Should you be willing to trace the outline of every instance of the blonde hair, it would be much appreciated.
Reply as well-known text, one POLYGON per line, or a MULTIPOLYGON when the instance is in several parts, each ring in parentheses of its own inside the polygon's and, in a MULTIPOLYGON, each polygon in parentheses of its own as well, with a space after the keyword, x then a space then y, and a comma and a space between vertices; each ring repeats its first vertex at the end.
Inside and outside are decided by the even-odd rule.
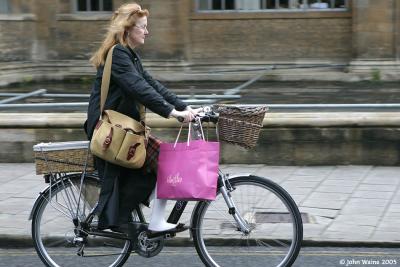
POLYGON ((135 26, 137 19, 145 16, 149 16, 149 12, 145 9, 141 9, 140 5, 136 3, 129 3, 121 6, 114 12, 104 40, 99 48, 90 59, 90 61, 96 68, 104 64, 108 52, 112 46, 119 43, 125 46, 129 45, 128 44, 127 37, 127 31, 130 27, 135 26))

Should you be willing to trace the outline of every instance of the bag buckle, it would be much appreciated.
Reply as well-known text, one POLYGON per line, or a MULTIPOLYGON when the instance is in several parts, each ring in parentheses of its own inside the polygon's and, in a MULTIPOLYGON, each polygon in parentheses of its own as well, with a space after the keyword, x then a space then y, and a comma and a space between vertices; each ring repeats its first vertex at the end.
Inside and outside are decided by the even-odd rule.
POLYGON ((113 129, 112 127, 110 130, 110 131, 109 135, 106 137, 103 143, 103 150, 106 150, 110 145, 112 141, 113 129))
POLYGON ((128 152, 127 159, 128 161, 135 155, 136 149, 140 144, 141 143, 137 143, 135 144, 130 146, 128 152))

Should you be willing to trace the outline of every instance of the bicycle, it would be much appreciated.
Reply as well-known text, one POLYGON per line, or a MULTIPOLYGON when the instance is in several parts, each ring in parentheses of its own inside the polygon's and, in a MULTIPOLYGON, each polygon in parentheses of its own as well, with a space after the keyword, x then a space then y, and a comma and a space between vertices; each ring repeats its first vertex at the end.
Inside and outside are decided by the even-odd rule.
MULTIPOLYGON (((190 215, 190 224, 189 237, 193 242, 199 257, 206 266, 222 266, 218 263, 223 259, 227 266, 253 266, 252 261, 255 257, 265 259, 262 266, 291 266, 299 254, 303 233, 302 219, 296 203, 282 187, 268 179, 252 175, 232 177, 219 171, 217 195, 215 201, 201 201, 191 204, 195 205, 190 215), (230 249, 229 257, 220 254, 218 247, 222 245, 228 245, 230 249)), ((78 264, 85 266, 99 265, 98 260, 100 256, 104 266, 119 267, 125 263, 133 251, 144 257, 153 257, 162 251, 166 239, 176 238, 174 234, 148 239, 146 217, 141 206, 137 206, 132 215, 132 219, 127 232, 117 232, 97 229, 97 216, 92 212, 97 202, 100 186, 100 181, 96 173, 89 173, 84 170, 80 173, 54 173, 47 175, 50 185, 40 193, 29 216, 32 221, 32 236, 37 253, 45 266, 70 266, 78 264), (71 263, 71 258, 75 256, 76 262, 71 263)), ((202 138, 201 123, 207 121, 217 123, 219 117, 210 108, 192 125, 195 138, 202 138)), ((188 201, 177 201, 174 206, 168 219, 169 223, 178 223, 187 207, 188 201)))

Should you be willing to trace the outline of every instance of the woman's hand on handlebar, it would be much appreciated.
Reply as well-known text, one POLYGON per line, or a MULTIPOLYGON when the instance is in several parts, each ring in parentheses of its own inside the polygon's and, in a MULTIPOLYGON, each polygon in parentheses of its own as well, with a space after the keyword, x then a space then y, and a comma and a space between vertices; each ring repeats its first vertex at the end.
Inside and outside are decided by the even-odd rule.
POLYGON ((170 116, 175 117, 178 121, 183 122, 187 122, 194 121, 194 119, 198 116, 202 116, 202 113, 204 113, 204 108, 202 107, 194 109, 189 106, 188 105, 184 111, 178 111, 174 109, 171 113, 170 116))
POLYGON ((176 110, 174 108, 170 114, 170 116, 171 116, 177 119, 178 121, 183 122, 188 122, 192 121, 195 117, 195 114, 192 113, 193 109, 191 110, 178 111, 176 110))
POLYGON ((192 109, 190 106, 187 106, 185 110, 189 111, 195 116, 200 112, 204 111, 203 110, 203 108, 192 109))

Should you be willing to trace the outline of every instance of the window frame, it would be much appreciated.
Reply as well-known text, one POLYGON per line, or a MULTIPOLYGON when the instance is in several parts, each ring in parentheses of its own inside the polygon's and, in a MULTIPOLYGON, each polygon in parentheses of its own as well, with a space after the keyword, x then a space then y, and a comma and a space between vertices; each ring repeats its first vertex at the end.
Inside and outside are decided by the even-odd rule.
MULTIPOLYGON (((349 12, 351 9, 351 0, 345 0, 345 8, 312 8, 308 7, 298 8, 280 8, 279 6, 280 0, 275 0, 275 8, 266 8, 266 0, 261 0, 260 7, 259 9, 226 9, 226 0, 221 0, 221 9, 212 9, 212 2, 215 0, 207 0, 207 9, 200 9, 200 0, 194 0, 194 9, 195 13, 236 13, 234 12, 245 13, 259 12, 266 13, 276 13, 283 12, 293 13, 306 12, 304 13, 313 12, 349 12)), ((308 2, 312 0, 303 0, 305 6, 308 6, 308 2)), ((335 0, 327 0, 331 2, 331 6, 335 4, 335 0)), ((293 0, 288 0, 290 6, 293 0)), ((321 0, 316 0, 317 3, 321 3, 321 0)), ((239 0, 234 0, 235 2, 239 0)), ((295 1, 301 1, 297 0, 295 1)))
POLYGON ((0 8, 0 11, 4 11, 5 12, 0 12, 0 14, 4 15, 9 14, 11 14, 11 7, 9 1, 10 0, 0 0, 2 3, 0 5, 3 6, 4 6, 4 10, 1 10, 0 8))
POLYGON ((72 1, 73 7, 73 12, 78 13, 108 13, 113 11, 113 1, 111 0, 111 10, 104 10, 104 1, 106 0, 96 0, 99 1, 99 10, 90 10, 92 9, 91 0, 85 0, 86 2, 87 10, 78 10, 78 1, 80 0, 74 0, 72 1))

